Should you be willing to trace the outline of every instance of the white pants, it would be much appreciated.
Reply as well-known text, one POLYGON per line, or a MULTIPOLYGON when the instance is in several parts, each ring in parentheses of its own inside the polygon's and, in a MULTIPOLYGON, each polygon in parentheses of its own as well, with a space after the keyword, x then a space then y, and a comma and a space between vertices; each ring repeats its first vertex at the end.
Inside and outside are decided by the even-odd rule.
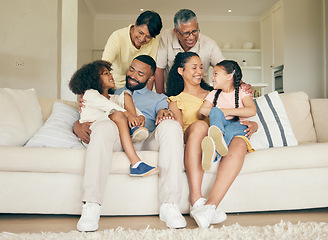
MULTIPOLYGON (((168 202, 169 203, 179 203, 181 198, 182 186, 183 161, 184 157, 183 132, 179 122, 172 120, 163 120, 149 136, 146 140, 135 144, 136 151, 159 151, 159 158, 158 162, 159 174, 159 197, 160 203, 168 202)), ((94 202, 102 204, 104 195, 105 187, 111 166, 111 163, 114 151, 122 151, 122 148, 119 136, 118 128, 114 122, 108 119, 104 121, 97 121, 92 124, 90 128, 92 131, 89 144, 86 152, 85 163, 85 172, 83 182, 83 192, 82 201, 94 202)))

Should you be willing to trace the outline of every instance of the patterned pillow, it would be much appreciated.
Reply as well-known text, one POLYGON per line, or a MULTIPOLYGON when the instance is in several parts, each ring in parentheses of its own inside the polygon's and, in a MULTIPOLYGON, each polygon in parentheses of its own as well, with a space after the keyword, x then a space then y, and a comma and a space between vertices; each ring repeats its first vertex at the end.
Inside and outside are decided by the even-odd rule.
POLYGON ((248 120, 257 122, 259 127, 258 131, 251 136, 250 141, 252 146, 255 150, 275 147, 294 146, 298 145, 298 142, 294 134, 283 104, 277 92, 276 91, 254 99, 257 109, 257 114, 248 120))
POLYGON ((82 144, 80 139, 73 133, 73 125, 79 118, 79 114, 78 110, 67 105, 59 102, 55 102, 53 106, 52 113, 45 123, 40 129, 28 142, 24 147, 43 147, 66 148, 85 148, 82 144))

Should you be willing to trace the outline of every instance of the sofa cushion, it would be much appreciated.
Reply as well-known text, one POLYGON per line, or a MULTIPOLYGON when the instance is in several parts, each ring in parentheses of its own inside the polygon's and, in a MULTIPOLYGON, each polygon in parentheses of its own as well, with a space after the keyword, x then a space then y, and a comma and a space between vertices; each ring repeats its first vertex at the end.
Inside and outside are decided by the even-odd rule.
MULTIPOLYGON (((297 170, 301 169, 322 168, 328 168, 328 163, 327 159, 328 151, 328 143, 304 143, 297 146, 285 147, 272 148, 268 149, 263 149, 246 154, 244 164, 240 173, 241 175, 246 174, 271 171, 297 170)), ((219 164, 220 163, 216 162, 211 166, 210 173, 216 173, 219 164)))
POLYGON ((41 109, 34 89, 22 90, 16 89, 2 88, 0 91, 0 111, 1 115, 0 122, 0 145, 15 146, 21 146, 25 144, 37 131, 41 127, 43 123, 41 109))
POLYGON ((288 118, 283 104, 277 92, 272 92, 265 95, 254 99, 257 108, 257 112, 256 116, 250 118, 251 121, 256 121, 259 127, 257 132, 253 134, 250 140, 252 146, 255 150, 275 147, 294 146, 298 144, 294 134, 288 118))
POLYGON ((311 109, 311 111, 312 115, 318 142, 328 142, 328 131, 327 122, 326 122, 328 118, 328 99, 310 99, 311 109))
POLYGON ((316 142, 317 140, 313 122, 310 107, 309 99, 306 93, 302 92, 294 92, 281 94, 280 93, 280 97, 285 107, 286 111, 294 132, 295 136, 299 143, 308 142, 316 142))
POLYGON ((28 147, 44 147, 67 148, 84 148, 81 142, 76 135, 72 132, 73 125, 79 118, 79 114, 78 110, 67 105, 59 102, 55 102, 52 109, 52 113, 43 126, 39 130, 28 142, 25 146, 28 147))
MULTIPOLYGON (((30 148, 6 146, 0 146, 1 155, 0 162, 0 167, 1 171, 19 172, 33 172, 77 174, 82 175, 84 170, 84 159, 86 149, 30 148)), ((259 172, 297 169, 324 168, 328 168, 328 163, 327 159, 328 151, 328 143, 309 143, 291 147, 287 147, 264 149, 253 152, 246 155, 245 162, 240 174, 247 174, 259 172)), ((114 152, 111 168, 108 173, 129 175, 129 160, 124 152, 114 152)), ((147 163, 153 166, 157 166, 158 152, 154 151, 137 151, 138 156, 147 163)), ((216 173, 219 162, 213 163, 209 173, 216 173)))
MULTIPOLYGON (((18 172, 32 172, 55 173, 62 173, 84 175, 84 165, 86 149, 58 148, 53 148, 35 147, 31 148, 23 147, 0 146, 1 157, 0 160, 0 167, 1 171, 18 172)), ((125 153, 123 152, 114 152, 111 169, 109 169, 109 173, 122 174, 129 175, 129 170, 130 162, 125 153)), ((138 151, 137 153, 140 158, 147 163, 153 166, 157 166, 158 152, 156 151, 138 151)))

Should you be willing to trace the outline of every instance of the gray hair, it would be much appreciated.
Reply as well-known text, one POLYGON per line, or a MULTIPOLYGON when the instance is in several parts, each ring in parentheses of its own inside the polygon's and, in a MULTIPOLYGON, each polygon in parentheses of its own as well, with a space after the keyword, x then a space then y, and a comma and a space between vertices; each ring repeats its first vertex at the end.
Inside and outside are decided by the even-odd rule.
POLYGON ((177 28, 179 27, 180 29, 180 24, 183 23, 187 23, 194 20, 198 23, 196 15, 192 10, 186 9, 180 9, 174 16, 174 27, 177 28))

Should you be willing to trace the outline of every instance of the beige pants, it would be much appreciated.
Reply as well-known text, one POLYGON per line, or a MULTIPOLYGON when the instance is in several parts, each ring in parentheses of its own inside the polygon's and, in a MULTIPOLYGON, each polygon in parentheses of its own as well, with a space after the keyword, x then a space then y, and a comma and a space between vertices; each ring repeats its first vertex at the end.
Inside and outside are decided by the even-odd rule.
MULTIPOLYGON (((183 132, 179 122, 172 120, 163 120, 149 136, 146 140, 135 144, 136 151, 159 151, 159 158, 158 162, 159 174, 159 197, 160 203, 166 202, 179 204, 182 190, 183 158, 184 151, 183 142, 183 132)), ((85 163, 85 172, 83 182, 83 192, 82 201, 95 202, 102 204, 104 195, 105 187, 111 166, 111 162, 114 151, 122 151, 122 148, 119 136, 118 128, 114 122, 108 119, 104 121, 96 121, 90 127, 92 131, 90 141, 86 152, 85 163)))

